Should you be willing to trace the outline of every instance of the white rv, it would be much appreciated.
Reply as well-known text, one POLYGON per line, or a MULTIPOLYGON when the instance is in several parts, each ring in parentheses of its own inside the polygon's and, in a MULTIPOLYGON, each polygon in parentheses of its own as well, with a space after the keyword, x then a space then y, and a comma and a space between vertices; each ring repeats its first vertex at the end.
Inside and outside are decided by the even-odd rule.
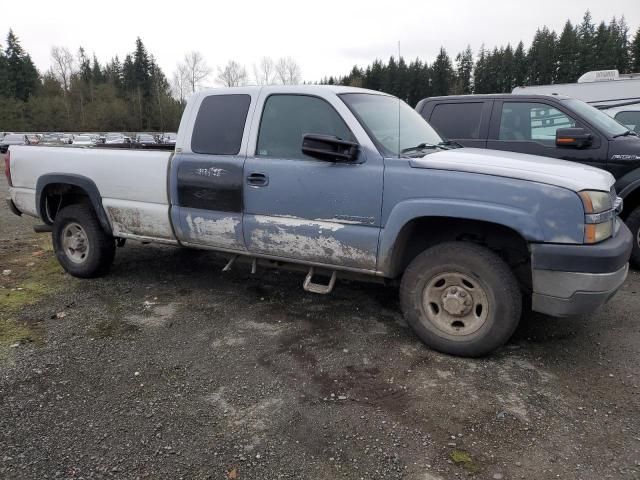
POLYGON ((600 109, 633 131, 640 133, 640 73, 621 74, 616 70, 589 71, 578 79, 577 83, 516 87, 511 93, 516 94, 535 94, 564 95, 579 99, 600 109))

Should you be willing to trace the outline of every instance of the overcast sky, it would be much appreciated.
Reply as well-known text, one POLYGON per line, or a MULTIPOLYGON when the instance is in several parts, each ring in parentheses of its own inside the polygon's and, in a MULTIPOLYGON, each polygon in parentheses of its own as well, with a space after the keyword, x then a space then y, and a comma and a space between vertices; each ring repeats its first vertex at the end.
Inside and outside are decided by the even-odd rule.
POLYGON ((624 15, 633 33, 640 25, 640 0, 539 0, 525 3, 515 0, 472 1, 452 0, 435 2, 395 0, 358 2, 344 0, 300 1, 264 1, 198 2, 185 0, 168 2, 118 1, 89 2, 85 1, 41 2, 21 0, 9 9, 3 9, 2 44, 10 26, 14 31, 41 71, 49 69, 51 45, 66 46, 75 51, 82 45, 89 54, 95 53, 101 63, 118 54, 121 59, 134 48, 135 37, 140 36, 169 78, 186 51, 199 50, 214 69, 232 59, 244 63, 252 78, 252 66, 261 56, 293 56, 301 66, 304 80, 315 81, 324 76, 346 74, 354 64, 365 66, 376 58, 386 59, 397 52, 397 41, 401 42, 402 55, 409 60, 418 56, 431 62, 442 44, 452 57, 469 43, 475 53, 483 43, 488 47, 523 40, 527 47, 537 27, 545 25, 559 32, 567 18, 579 24, 586 9, 590 10, 595 22, 624 15))

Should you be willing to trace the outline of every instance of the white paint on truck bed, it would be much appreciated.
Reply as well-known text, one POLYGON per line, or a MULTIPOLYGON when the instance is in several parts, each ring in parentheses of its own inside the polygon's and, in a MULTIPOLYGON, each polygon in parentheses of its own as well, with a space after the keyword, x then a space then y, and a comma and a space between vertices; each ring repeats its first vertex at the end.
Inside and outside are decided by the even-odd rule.
POLYGON ((172 152, 164 151, 95 148, 94 149, 53 147, 12 146, 10 150, 12 179, 13 183, 12 196, 19 209, 25 213, 37 216, 35 201, 37 180, 44 175, 55 174, 80 175, 93 181, 97 186, 106 212, 111 222, 114 235, 127 238, 148 239, 157 239, 163 241, 175 242, 169 216, 169 202, 167 188, 168 163, 172 152))

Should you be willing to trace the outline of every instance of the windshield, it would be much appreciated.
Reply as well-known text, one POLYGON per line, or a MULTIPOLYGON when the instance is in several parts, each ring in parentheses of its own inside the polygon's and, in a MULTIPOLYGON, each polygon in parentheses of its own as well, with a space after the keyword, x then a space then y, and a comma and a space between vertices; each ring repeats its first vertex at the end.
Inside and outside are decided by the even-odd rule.
POLYGON ((373 139, 377 146, 383 150, 385 154, 397 156, 404 150, 412 148, 422 144, 437 145, 444 141, 436 132, 416 111, 403 102, 392 96, 372 94, 359 94, 341 94, 342 99, 360 121, 373 139))
POLYGON ((629 130, 615 120, 594 107, 574 98, 564 100, 566 105, 584 117, 589 123, 606 132, 609 136, 620 135, 625 133, 629 130))
POLYGON ((144 135, 139 135, 139 140, 149 141, 150 140, 154 140, 154 137, 150 135, 146 134, 148 135, 142 134, 144 135))
POLYGON ((4 137, 4 141, 24 141, 24 136, 19 134, 12 134, 4 137))
POLYGON ((87 136, 76 136, 74 139, 74 141, 90 141, 91 139, 91 137, 87 136))
POLYGON ((105 137, 108 139, 115 139, 122 138, 122 134, 109 134, 105 137))

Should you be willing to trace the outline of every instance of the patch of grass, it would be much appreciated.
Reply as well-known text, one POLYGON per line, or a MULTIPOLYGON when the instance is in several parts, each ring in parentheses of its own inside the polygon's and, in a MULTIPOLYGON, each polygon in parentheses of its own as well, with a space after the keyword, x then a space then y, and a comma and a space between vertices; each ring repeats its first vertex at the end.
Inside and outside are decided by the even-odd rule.
POLYGON ((0 360, 6 359, 11 351, 10 346, 16 343, 40 343, 42 339, 42 331, 28 322, 17 321, 14 317, 26 306, 36 304, 44 297, 53 293, 59 289, 61 285, 60 281, 63 271, 52 252, 51 241, 47 239, 41 243, 41 249, 36 251, 37 255, 27 252, 14 260, 13 265, 20 265, 19 270, 13 267, 14 273, 10 276, 2 279, 4 288, 0 290, 0 360), (32 266, 22 267, 32 262, 32 266))
POLYGON ((13 320, 4 320, 0 319, 0 345, 11 345, 17 343, 28 343, 40 340, 37 332, 31 328, 25 323, 20 323, 13 320))
POLYGON ((50 255, 42 259, 34 266, 25 279, 13 288, 7 288, 0 291, 0 317, 6 317, 16 312, 24 306, 33 304, 39 301, 40 298, 57 290, 60 275, 63 271, 54 256, 50 255))
POLYGON ((450 458, 456 465, 461 466, 466 470, 471 473, 476 473, 479 471, 479 467, 473 460, 471 456, 468 452, 460 450, 454 450, 449 454, 450 458))

